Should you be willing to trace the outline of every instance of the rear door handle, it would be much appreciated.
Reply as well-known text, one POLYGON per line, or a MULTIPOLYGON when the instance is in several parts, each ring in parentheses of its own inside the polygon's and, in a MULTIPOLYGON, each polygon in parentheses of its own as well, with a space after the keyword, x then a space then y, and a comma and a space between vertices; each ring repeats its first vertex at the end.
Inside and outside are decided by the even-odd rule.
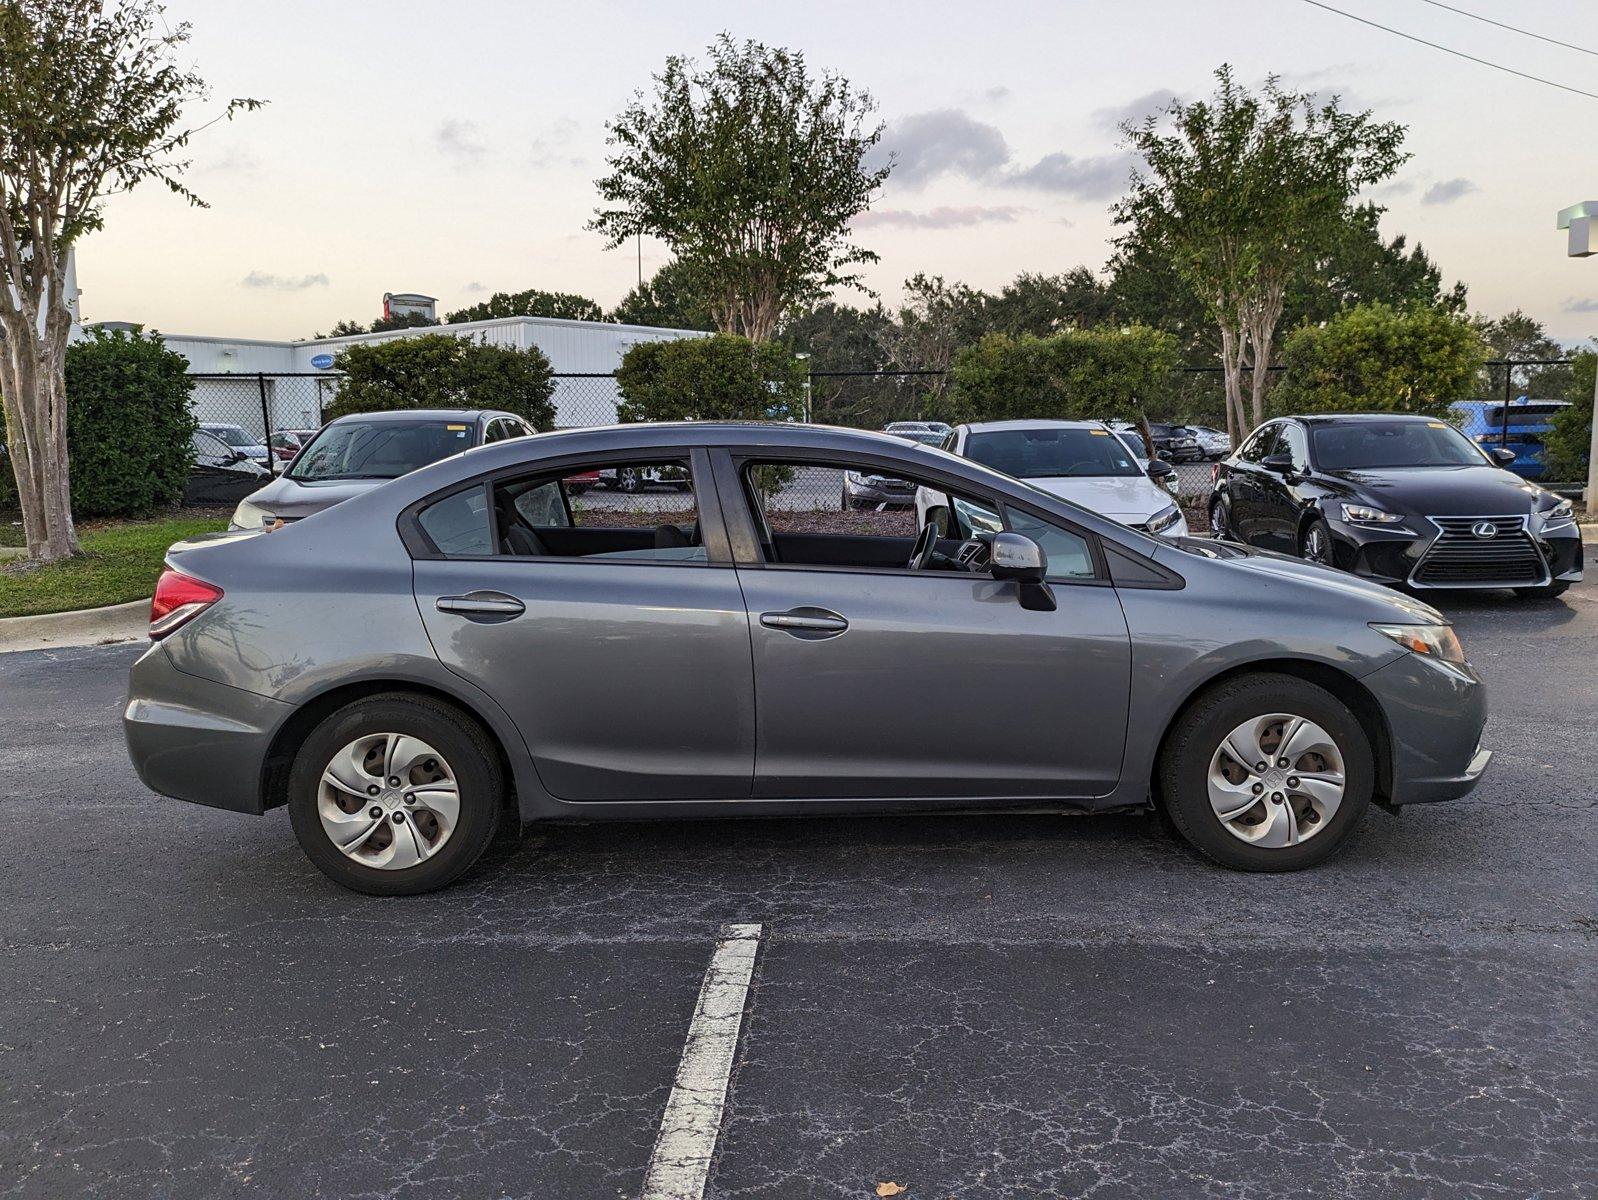
POLYGON ((525 605, 519 599, 502 593, 482 591, 460 596, 447 596, 438 598, 435 603, 436 609, 441 612, 473 616, 486 616, 508 618, 517 616, 525 612, 525 605))
POLYGON ((759 619, 762 626, 791 633, 798 637, 810 639, 835 636, 849 629, 848 620, 835 613, 821 608, 797 608, 782 612, 762 613, 759 619))

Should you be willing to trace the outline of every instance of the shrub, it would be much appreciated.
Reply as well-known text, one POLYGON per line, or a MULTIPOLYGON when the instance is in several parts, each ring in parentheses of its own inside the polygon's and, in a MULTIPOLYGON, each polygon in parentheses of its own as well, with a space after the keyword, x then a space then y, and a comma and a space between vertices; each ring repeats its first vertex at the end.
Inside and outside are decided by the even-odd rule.
POLYGON ((1047 337, 989 334, 959 353, 952 369, 955 420, 1058 419, 1135 419, 1143 408, 1159 407, 1180 357, 1174 337, 1146 326, 1135 325, 1124 329, 1071 329, 1047 337))
POLYGON ((1320 326, 1301 326, 1288 336, 1282 348, 1283 377, 1272 396, 1272 407, 1279 412, 1393 411, 1447 416, 1455 403, 1473 397, 1487 352, 1478 332, 1466 319, 1437 308, 1415 307, 1399 310, 1378 302, 1347 308, 1320 326))
MULTIPOLYGON (((144 514, 179 502, 193 461, 191 439, 196 423, 190 408, 191 382, 185 357, 167 349, 157 333, 94 330, 89 339, 69 346, 66 361, 67 429, 72 509, 76 518, 144 514)), ((18 503, 8 457, 0 485, 0 508, 12 508, 18 503)))
POLYGON ((735 334, 716 334, 709 337, 635 343, 624 356, 616 377, 622 396, 617 415, 621 422, 712 420, 794 420, 802 416, 806 368, 787 349, 776 343, 756 343, 735 334))
POLYGON ((540 431, 552 428, 555 414, 550 361, 539 349, 520 350, 444 334, 427 334, 347 347, 335 357, 335 368, 345 373, 337 397, 324 414, 327 419, 358 413, 427 408, 491 408, 516 413, 540 431))
POLYGON ((1563 398, 1570 401, 1570 406, 1557 412, 1544 439, 1546 462, 1543 478, 1553 483, 1586 482, 1592 425, 1595 372, 1598 368, 1598 353, 1586 350, 1576 355, 1572 367, 1572 379, 1569 389, 1563 398))

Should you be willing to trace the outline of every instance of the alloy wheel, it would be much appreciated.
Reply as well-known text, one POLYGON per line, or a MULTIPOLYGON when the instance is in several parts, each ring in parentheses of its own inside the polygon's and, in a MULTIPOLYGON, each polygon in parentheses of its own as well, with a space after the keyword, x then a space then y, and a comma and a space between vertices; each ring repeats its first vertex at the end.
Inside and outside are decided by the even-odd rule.
POLYGON ((1217 498, 1210 506, 1210 532, 1213 538, 1224 539, 1227 535, 1223 505, 1217 498))
POLYGON ((1346 769, 1343 754, 1332 736, 1317 723, 1293 714, 1274 713, 1253 717, 1234 728, 1213 752, 1207 778, 1209 801, 1216 817, 1227 831, 1244 842, 1266 848, 1286 848, 1311 839, 1328 826, 1342 803, 1346 785, 1346 769))
POLYGON ((1330 548, 1325 529, 1320 523, 1310 525, 1304 536, 1302 557, 1308 561, 1323 565, 1331 565, 1330 548))
POLYGON ((345 856, 362 865, 385 870, 403 870, 429 859, 448 842, 459 822, 460 800, 456 778, 448 763, 433 747, 413 736, 396 733, 379 733, 359 737, 339 750, 324 768, 318 792, 317 812, 326 835, 345 856))

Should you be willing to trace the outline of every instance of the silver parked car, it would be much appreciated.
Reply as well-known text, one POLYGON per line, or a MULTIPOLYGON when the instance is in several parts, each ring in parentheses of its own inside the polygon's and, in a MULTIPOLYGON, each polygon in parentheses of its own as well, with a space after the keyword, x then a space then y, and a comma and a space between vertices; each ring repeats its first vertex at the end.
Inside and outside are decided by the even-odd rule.
POLYGON ((1250 871, 1287 870, 1319 864, 1346 842, 1372 802, 1389 806, 1445 800, 1468 792, 1485 769, 1483 689, 1445 618, 1423 603, 1322 567, 1225 544, 1154 538, 963 458, 878 434, 793 425, 647 424, 547 434, 486 446, 446 459, 272 533, 184 549, 161 578, 152 609, 152 646, 132 668, 125 728, 133 763, 148 786, 173 797, 252 814, 286 805, 304 851, 333 880, 367 893, 419 893, 460 877, 506 820, 953 809, 1125 810, 1161 805, 1187 839, 1215 861, 1250 871), (949 508, 912 537, 817 532, 812 508, 790 513, 769 481, 792 466, 883 473, 944 494, 949 508), (652 527, 567 485, 599 471, 666 467, 687 475, 692 503, 652 527))

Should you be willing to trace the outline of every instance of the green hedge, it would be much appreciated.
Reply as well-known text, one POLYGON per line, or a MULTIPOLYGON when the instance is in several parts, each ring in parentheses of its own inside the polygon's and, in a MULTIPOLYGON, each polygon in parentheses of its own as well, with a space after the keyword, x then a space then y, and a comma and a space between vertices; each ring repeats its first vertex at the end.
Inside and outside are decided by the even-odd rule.
POLYGON ((478 408, 503 410, 519 415, 540 431, 551 429, 554 423, 553 382, 550 361, 538 348, 522 350, 444 334, 427 334, 347 347, 336 356, 335 368, 345 374, 336 399, 323 413, 327 420, 356 413, 425 408, 478 408))
POLYGON ((1071 329, 1046 337, 990 334, 960 352, 954 363, 952 404, 956 420, 1065 419, 1135 419, 1141 410, 1160 413, 1180 358, 1176 341, 1169 333, 1136 325, 1123 329, 1071 329))
MULTIPOLYGON (((73 514, 78 518, 144 514, 179 503, 193 461, 191 439, 196 423, 189 404, 192 386, 185 357, 166 349, 158 333, 93 330, 89 339, 68 347, 66 373, 68 445, 73 514)), ((16 508, 18 500, 9 459, 0 482, 0 508, 16 508)))
POLYGON ((1377 302, 1346 309, 1321 325, 1298 327, 1284 342, 1281 359, 1286 371, 1271 397, 1273 411, 1300 413, 1359 411, 1393 411, 1448 416, 1453 404, 1475 396, 1487 350, 1477 330, 1465 318, 1434 308, 1395 309, 1377 302))
POLYGON ((617 415, 621 422, 712 420, 794 420, 802 416, 806 372, 804 364, 778 343, 755 343, 739 335, 717 334, 707 337, 636 343, 624 356, 616 377, 622 396, 617 415))

